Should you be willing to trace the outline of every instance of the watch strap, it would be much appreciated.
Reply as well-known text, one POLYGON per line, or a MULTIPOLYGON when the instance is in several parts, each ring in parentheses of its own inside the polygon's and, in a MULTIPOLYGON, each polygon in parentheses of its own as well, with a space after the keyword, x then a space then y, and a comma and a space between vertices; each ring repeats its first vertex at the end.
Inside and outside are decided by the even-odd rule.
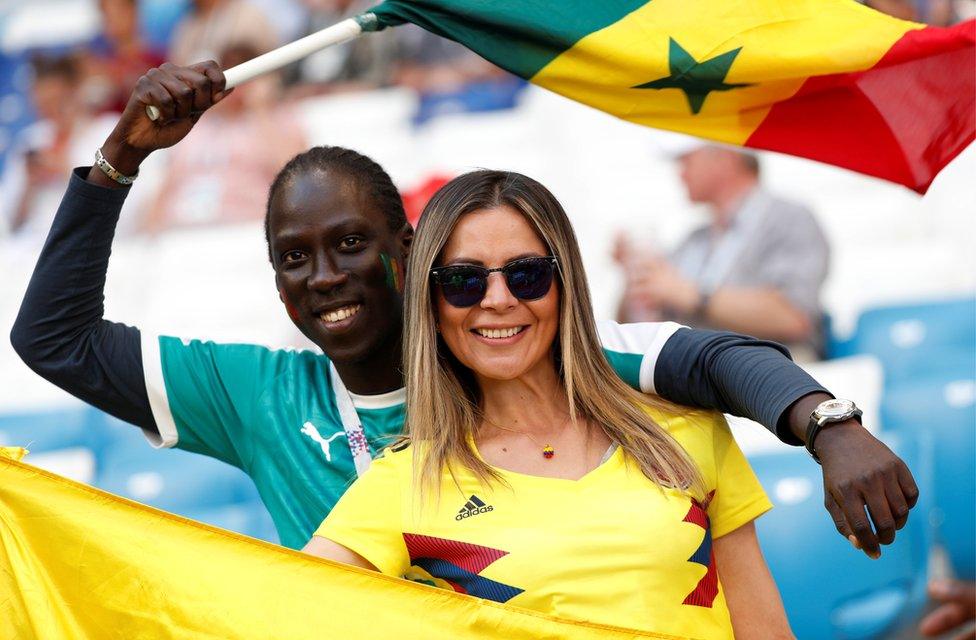
POLYGON ((853 412, 845 417, 831 418, 824 416, 820 416, 816 410, 812 414, 807 428, 806 441, 805 447, 813 459, 819 464, 822 463, 815 449, 815 442, 817 437, 824 427, 846 421, 852 419, 857 419, 860 423, 863 412, 855 406, 853 412))

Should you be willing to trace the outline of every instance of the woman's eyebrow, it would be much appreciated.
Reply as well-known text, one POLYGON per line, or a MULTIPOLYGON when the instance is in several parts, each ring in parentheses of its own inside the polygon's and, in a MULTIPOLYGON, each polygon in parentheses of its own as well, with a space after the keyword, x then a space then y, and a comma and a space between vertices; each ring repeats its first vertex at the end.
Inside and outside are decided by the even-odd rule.
MULTIPOLYGON (((480 266, 486 266, 483 261, 462 256, 460 256, 447 261, 441 266, 451 266, 461 264, 480 266)), ((501 262, 499 266, 503 266, 511 262, 525 258, 540 257, 544 255, 533 251, 529 251, 511 257, 501 262)))
POLYGON ((483 262, 479 260, 462 256, 460 256, 451 259, 445 262, 442 266, 446 266, 462 264, 480 266, 484 266, 483 262))
POLYGON ((512 257, 507 260, 505 264, 515 261, 527 258, 542 257, 547 254, 541 254, 537 252, 532 251, 526 252, 512 257))

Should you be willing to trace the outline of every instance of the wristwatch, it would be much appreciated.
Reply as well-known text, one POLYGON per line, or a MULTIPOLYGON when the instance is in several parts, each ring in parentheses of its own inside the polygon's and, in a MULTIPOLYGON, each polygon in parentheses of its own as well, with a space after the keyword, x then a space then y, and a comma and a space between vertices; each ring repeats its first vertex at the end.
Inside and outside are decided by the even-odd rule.
POLYGON ((806 448, 815 461, 821 463, 814 447, 815 439, 822 429, 827 426, 852 419, 861 420, 862 412, 852 401, 844 399, 831 399, 820 403, 812 413, 807 427, 806 448))

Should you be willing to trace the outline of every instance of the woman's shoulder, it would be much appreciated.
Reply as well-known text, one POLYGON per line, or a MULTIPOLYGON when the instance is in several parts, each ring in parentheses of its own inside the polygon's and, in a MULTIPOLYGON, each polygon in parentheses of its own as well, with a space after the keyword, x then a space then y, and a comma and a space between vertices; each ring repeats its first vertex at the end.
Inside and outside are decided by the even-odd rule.
POLYGON ((725 433, 729 430, 725 416, 720 412, 674 405, 675 406, 667 408, 646 405, 642 408, 655 422, 674 437, 678 438, 687 433, 702 433, 706 434, 725 433))
POLYGON ((645 406, 644 409, 653 420, 673 437, 700 466, 707 468, 714 465, 716 457, 727 448, 733 438, 726 417, 719 412, 677 406, 673 408, 665 408, 645 406))

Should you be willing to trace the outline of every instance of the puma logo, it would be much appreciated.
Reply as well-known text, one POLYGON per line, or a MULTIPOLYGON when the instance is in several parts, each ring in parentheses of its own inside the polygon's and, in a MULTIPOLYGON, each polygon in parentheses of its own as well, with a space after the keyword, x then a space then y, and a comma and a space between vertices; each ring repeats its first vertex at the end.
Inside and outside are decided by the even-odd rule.
POLYGON ((331 462, 330 443, 337 437, 346 435, 344 431, 339 431, 335 433, 326 440, 321 436, 316 428, 312 423, 307 421, 301 428, 301 433, 306 435, 319 444, 327 462, 331 462))

